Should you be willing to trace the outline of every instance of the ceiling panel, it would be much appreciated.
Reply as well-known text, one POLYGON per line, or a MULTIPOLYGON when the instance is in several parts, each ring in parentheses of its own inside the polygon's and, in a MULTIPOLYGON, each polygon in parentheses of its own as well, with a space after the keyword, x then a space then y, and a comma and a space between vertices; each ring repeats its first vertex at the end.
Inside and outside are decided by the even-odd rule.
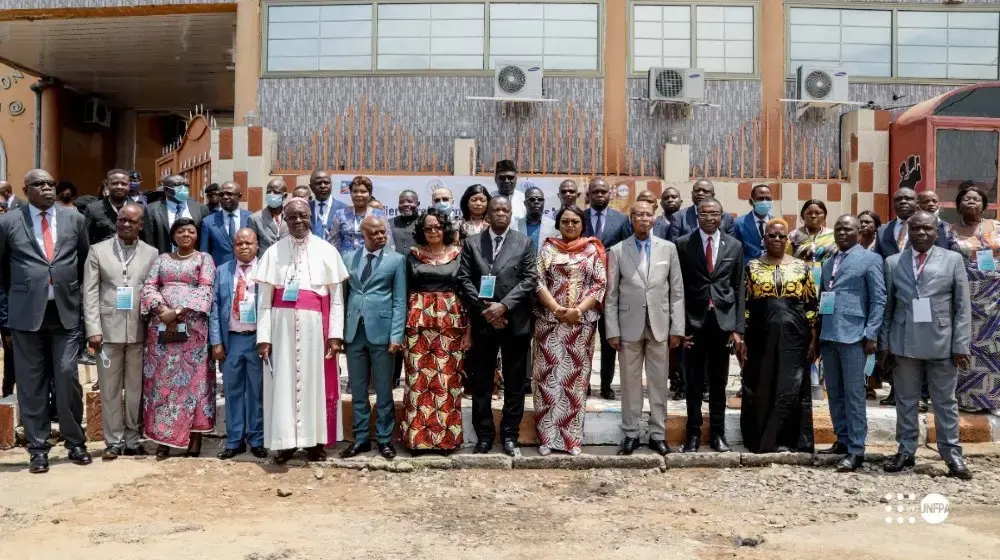
POLYGON ((204 14, 0 22, 0 57, 39 74, 57 78, 76 89, 97 95, 121 106, 145 110, 187 110, 199 103, 213 110, 231 109, 234 101, 233 44, 236 20, 234 13, 204 14))

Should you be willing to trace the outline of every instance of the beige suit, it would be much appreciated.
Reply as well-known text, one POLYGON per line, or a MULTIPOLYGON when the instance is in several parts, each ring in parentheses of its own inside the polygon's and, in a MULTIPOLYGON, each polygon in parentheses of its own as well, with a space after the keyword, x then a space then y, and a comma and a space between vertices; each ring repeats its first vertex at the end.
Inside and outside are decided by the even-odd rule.
POLYGON ((104 438, 108 446, 133 448, 139 445, 141 409, 143 344, 145 336, 145 326, 139 315, 140 293, 153 263, 159 254, 156 248, 138 240, 135 252, 125 268, 127 274, 123 274, 123 266, 116 243, 117 236, 91 246, 85 265, 84 276, 84 321, 87 338, 100 334, 103 339, 103 355, 98 361, 98 375, 102 396, 104 438), (129 311, 116 309, 118 287, 132 287, 132 307, 129 311), (122 417, 122 391, 125 395, 125 418, 122 417), (105 356, 110 363, 109 367, 104 367, 105 356))
POLYGON ((650 405, 649 435, 652 440, 664 440, 667 407, 669 335, 685 335, 684 289, 677 251, 674 243, 650 235, 649 258, 644 261, 641 257, 634 234, 609 250, 608 290, 605 301, 605 316, 608 338, 620 338, 621 349, 618 355, 621 375, 622 429, 626 437, 638 438, 643 401, 642 390, 642 373, 645 366, 650 405))

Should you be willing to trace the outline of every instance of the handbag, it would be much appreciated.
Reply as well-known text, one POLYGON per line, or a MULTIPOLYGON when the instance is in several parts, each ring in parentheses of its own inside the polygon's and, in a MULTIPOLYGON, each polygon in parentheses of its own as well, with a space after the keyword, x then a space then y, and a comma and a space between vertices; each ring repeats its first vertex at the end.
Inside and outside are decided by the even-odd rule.
POLYGON ((158 329, 157 339, 159 344, 163 344, 181 342, 185 342, 190 338, 185 323, 178 323, 176 329, 172 332, 166 329, 165 325, 161 324, 158 329))

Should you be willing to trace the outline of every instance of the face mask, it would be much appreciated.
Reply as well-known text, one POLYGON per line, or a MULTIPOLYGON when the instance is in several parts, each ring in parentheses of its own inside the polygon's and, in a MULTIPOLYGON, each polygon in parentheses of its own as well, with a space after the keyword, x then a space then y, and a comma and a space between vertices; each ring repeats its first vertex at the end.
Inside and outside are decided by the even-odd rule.
POLYGON ((187 187, 178 187, 174 188, 174 197, 179 203, 183 203, 187 201, 189 196, 189 191, 187 187))
POLYGON ((773 205, 772 201, 768 201, 756 201, 753 205, 754 213, 760 216, 765 216, 769 214, 772 209, 773 205))
POLYGON ((443 201, 435 203, 434 207, 441 212, 445 213, 450 214, 452 210, 452 206, 450 202, 443 201))
POLYGON ((265 198, 266 198, 266 203, 269 208, 277 208, 281 206, 283 201, 283 194, 267 194, 265 198))
POLYGON ((134 195, 139 193, 140 187, 140 183, 136 182, 130 182, 129 187, 129 189, 130 193, 134 195))

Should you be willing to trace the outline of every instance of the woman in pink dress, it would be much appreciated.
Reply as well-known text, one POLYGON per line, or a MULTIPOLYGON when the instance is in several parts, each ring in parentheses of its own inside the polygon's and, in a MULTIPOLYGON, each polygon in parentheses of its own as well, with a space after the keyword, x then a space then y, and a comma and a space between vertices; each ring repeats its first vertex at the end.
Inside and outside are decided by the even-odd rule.
POLYGON ((194 220, 182 217, 176 219, 169 232, 176 250, 172 253, 160 255, 153 264, 141 293, 140 310, 143 317, 149 320, 143 369, 143 420, 145 437, 157 444, 156 459, 167 459, 170 448, 187 449, 185 456, 196 457, 200 454, 202 433, 213 431, 215 420, 215 380, 208 372, 208 318, 210 313, 215 266, 211 257, 196 250, 198 233, 194 220))

